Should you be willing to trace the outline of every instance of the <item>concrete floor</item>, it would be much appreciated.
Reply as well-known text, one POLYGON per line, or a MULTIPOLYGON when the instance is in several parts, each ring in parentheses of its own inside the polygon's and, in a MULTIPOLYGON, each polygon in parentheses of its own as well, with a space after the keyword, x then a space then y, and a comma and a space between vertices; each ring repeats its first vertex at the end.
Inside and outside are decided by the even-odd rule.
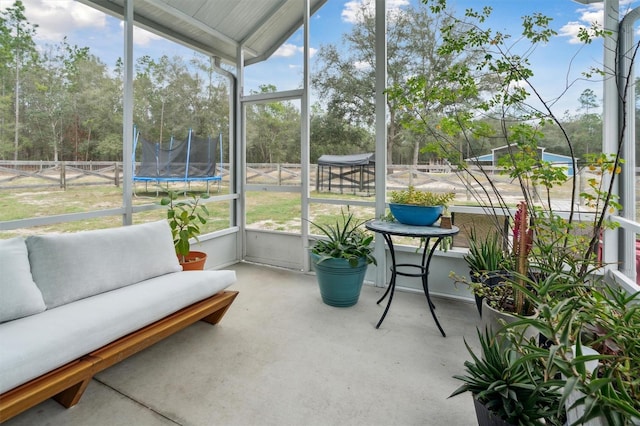
POLYGON ((110 425, 404 425, 474 425, 476 421, 470 394, 446 398, 460 384, 451 375, 461 373, 467 356, 463 336, 476 348, 475 327, 479 318, 473 304, 435 298, 439 319, 448 336, 441 336, 429 312, 424 294, 396 292, 390 311, 380 329, 374 328, 384 308, 375 304, 384 289, 365 286, 358 304, 349 308, 333 308, 322 303, 313 275, 241 263, 231 267, 237 271, 238 282, 231 287, 241 293, 219 325, 198 323, 99 374, 90 385, 78 405, 68 410, 49 400, 10 420, 6 425, 110 425))

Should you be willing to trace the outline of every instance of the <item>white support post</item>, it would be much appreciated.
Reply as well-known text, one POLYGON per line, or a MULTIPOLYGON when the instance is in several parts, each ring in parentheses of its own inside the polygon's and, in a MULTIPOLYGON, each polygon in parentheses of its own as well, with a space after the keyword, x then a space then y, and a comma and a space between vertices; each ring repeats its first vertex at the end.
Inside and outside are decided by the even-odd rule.
MULTIPOLYGON (((633 60, 635 54, 634 31, 634 25, 640 16, 640 7, 636 7, 623 18, 620 25, 619 42, 619 67, 621 89, 626 90, 622 113, 625 117, 624 128, 625 130, 622 155, 625 162, 622 167, 622 172, 620 176, 620 202, 623 207, 621 215, 624 219, 633 222, 637 221, 636 204, 636 181, 635 177, 636 165, 636 156, 635 101, 635 76, 633 60)), ((622 227, 623 237, 621 243, 622 263, 619 268, 621 272, 635 282, 637 273, 636 268, 636 233, 630 227, 622 227)))
MULTIPOLYGON (((617 153, 619 134, 619 106, 617 72, 617 49, 619 17, 619 0, 604 0, 604 29, 611 34, 604 37, 604 55, 603 60, 605 76, 603 87, 603 141, 602 149, 603 153, 617 153)), ((603 237, 603 260, 606 269, 617 269, 618 259, 618 247, 619 241, 618 230, 605 230, 603 237)), ((611 192, 618 196, 618 179, 611 192)))
POLYGON ((242 101, 244 90, 244 51, 241 43, 237 49, 237 55, 236 70, 237 78, 235 110, 236 130, 236 140, 237 146, 232 150, 235 154, 233 161, 234 166, 235 186, 234 184, 235 194, 240 194, 235 201, 235 209, 232 209, 235 216, 235 221, 239 228, 237 243, 237 259, 244 259, 246 256, 246 199, 246 130, 245 109, 242 101))
MULTIPOLYGON (((301 182, 302 189, 301 198, 301 218, 309 218, 309 203, 310 191, 309 184, 310 162, 310 112, 309 97, 310 75, 309 68, 310 20, 310 0, 303 0, 304 9, 303 14, 303 28, 304 36, 303 59, 303 88, 301 102, 301 182)), ((309 223, 302 219, 301 228, 303 258, 302 267, 304 271, 310 271, 310 261, 306 251, 309 246, 309 223)))
POLYGON ((123 225, 128 225, 132 224, 132 219, 133 209, 132 204, 133 182, 133 88, 133 30, 134 0, 125 0, 124 27, 124 50, 123 103, 123 205, 124 209, 123 218, 123 225))
MULTIPOLYGON (((376 164, 375 171, 375 213, 377 218, 384 215, 386 207, 386 182, 387 160, 387 122, 386 99, 387 61, 386 26, 386 0, 376 0, 375 15, 375 104, 375 126, 376 134, 375 157, 376 164)), ((375 255, 377 262, 375 285, 382 287, 386 285, 386 260, 385 241, 379 234, 375 236, 375 255)))

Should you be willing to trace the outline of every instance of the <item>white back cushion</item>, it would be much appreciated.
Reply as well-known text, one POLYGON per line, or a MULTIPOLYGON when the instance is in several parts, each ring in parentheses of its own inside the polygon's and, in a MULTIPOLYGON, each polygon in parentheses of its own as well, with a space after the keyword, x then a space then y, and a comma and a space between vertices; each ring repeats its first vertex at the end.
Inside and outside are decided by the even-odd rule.
POLYGON ((176 256, 170 229, 166 220, 143 224, 66 234, 53 234, 28 237, 26 241, 33 279, 41 291, 46 305, 48 309, 77 300, 142 281, 157 276, 182 270, 176 256))
POLYGON ((32 279, 28 257, 27 247, 23 238, 19 237, 6 240, 0 240, 0 323, 42 312, 46 308, 40 291, 32 279))

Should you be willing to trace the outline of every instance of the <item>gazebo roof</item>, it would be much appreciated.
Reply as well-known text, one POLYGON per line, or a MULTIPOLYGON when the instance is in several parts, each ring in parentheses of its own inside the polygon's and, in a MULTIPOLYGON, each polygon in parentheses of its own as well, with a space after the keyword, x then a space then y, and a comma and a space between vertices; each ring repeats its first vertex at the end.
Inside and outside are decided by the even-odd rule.
POLYGON ((361 153, 363 154, 340 155, 323 155, 318 158, 317 164, 321 166, 349 166, 366 165, 370 164, 375 163, 375 155, 372 153, 361 153))

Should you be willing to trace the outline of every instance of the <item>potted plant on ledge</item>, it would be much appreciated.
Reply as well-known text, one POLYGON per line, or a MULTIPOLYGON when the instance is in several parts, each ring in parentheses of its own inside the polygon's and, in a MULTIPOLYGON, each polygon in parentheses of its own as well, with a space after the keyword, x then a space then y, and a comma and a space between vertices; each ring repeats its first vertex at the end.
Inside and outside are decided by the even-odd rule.
POLYGON ((437 193, 428 191, 418 190, 413 186, 409 186, 408 189, 399 191, 392 191, 390 196, 389 207, 392 215, 398 222, 409 225, 426 226, 432 226, 442 215, 444 210, 455 197, 455 193, 450 192, 446 193, 437 193))
POLYGON ((206 253, 198 251, 190 251, 190 242, 191 238, 198 240, 198 236, 201 232, 200 226, 206 224, 209 216, 209 212, 206 205, 202 204, 201 200, 209 197, 205 194, 200 195, 192 194, 189 199, 179 200, 179 196, 177 192, 169 191, 167 197, 162 198, 160 204, 168 206, 167 213, 167 219, 171 229, 177 256, 181 265, 184 270, 203 270, 206 262, 206 253))
POLYGON ((352 306, 357 303, 366 272, 368 264, 378 264, 373 256, 372 236, 361 227, 365 221, 355 219, 353 213, 341 211, 341 217, 332 225, 323 225, 309 221, 327 238, 316 241, 310 253, 313 266, 315 271, 323 302, 331 306, 342 307, 352 306))

